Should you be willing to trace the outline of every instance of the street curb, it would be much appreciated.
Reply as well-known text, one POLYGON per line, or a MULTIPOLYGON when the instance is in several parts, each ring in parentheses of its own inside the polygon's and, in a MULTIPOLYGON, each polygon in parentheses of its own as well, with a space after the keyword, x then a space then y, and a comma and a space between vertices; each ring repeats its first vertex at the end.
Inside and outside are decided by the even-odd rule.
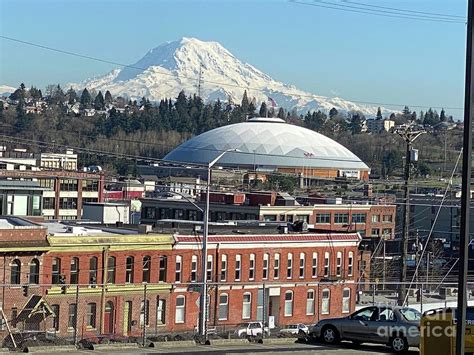
POLYGON ((136 343, 112 343, 108 344, 94 344, 93 346, 93 350, 104 350, 123 349, 135 349, 139 347, 140 346, 136 343))
POLYGON ((34 353, 44 353, 63 352, 67 352, 76 351, 77 349, 76 347, 71 345, 72 346, 35 346, 25 347, 23 351, 23 352, 34 353))
POLYGON ((211 341, 211 345, 236 345, 247 344, 250 342, 246 339, 217 339, 213 340, 209 340, 211 341))
POLYGON ((277 345, 280 344, 285 345, 285 344, 289 345, 290 344, 294 344, 297 342, 298 338, 264 338, 263 341, 264 344, 273 344, 277 345))
POLYGON ((195 346, 196 342, 192 340, 186 340, 182 341, 173 341, 155 342, 151 342, 149 346, 150 347, 156 348, 158 349, 162 347, 167 347, 165 348, 174 347, 180 347, 195 346))

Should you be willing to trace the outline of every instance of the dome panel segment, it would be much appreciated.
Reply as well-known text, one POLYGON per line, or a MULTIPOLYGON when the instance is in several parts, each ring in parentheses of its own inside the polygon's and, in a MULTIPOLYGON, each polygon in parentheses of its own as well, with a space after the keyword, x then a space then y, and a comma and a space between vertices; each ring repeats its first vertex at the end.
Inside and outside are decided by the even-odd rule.
POLYGON ((281 120, 260 118, 250 120, 246 122, 220 127, 201 134, 183 143, 165 156, 164 160, 178 162, 205 164, 211 161, 221 152, 231 148, 240 150, 240 152, 229 152, 219 160, 219 165, 241 167, 256 165, 270 167, 303 167, 369 170, 368 166, 364 163, 354 154, 342 145, 323 135, 305 128, 285 123, 281 120))

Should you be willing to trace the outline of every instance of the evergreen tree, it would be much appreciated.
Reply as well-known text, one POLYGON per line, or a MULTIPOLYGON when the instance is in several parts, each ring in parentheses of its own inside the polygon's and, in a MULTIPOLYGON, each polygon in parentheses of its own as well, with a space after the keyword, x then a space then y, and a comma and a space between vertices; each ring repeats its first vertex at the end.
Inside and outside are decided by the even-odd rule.
POLYGON ((69 104, 73 105, 77 100, 78 98, 75 90, 71 87, 66 93, 66 99, 68 103, 69 104))
POLYGON ((329 118, 332 118, 338 115, 338 111, 337 109, 333 107, 329 112, 329 118))
POLYGON ((266 103, 264 102, 263 101, 260 107, 259 113, 259 117, 266 117, 268 116, 268 112, 266 103))
POLYGON ((87 109, 91 107, 92 101, 91 95, 90 94, 86 87, 82 93, 80 98, 80 102, 83 109, 87 109))
POLYGON ((247 95, 247 91, 245 89, 241 103, 241 109, 243 116, 244 114, 243 120, 245 120, 246 119, 248 114, 249 114, 249 109, 250 103, 247 95))
POLYGON ((377 112, 376 117, 377 120, 382 120, 383 118, 381 111, 381 109, 379 106, 377 112))
POLYGON ((34 101, 38 101, 42 99, 42 95, 41 90, 37 89, 36 87, 32 86, 29 91, 30 96, 34 101))
POLYGON ((410 115, 411 112, 408 106, 405 106, 402 112, 404 116, 405 115, 410 115))
POLYGON ((363 118, 363 116, 358 113, 352 115, 350 123, 350 129, 352 134, 358 134, 362 132, 363 118))
POLYGON ((99 92, 95 98, 94 101, 94 109, 97 110, 104 110, 105 108, 105 101, 103 96, 100 90, 99 92))
POLYGON ((251 102, 250 102, 248 110, 248 118, 252 118, 255 117, 256 106, 255 105, 254 101, 253 101, 251 102))
POLYGON ((113 100, 113 98, 109 90, 107 90, 105 94, 105 103, 108 104, 112 104, 113 100))
POLYGON ((286 115, 285 116, 285 111, 281 106, 278 111, 277 117, 284 120, 286 115))
POLYGON ((444 108, 443 107, 440 113, 440 117, 439 117, 441 122, 446 122, 447 120, 447 119, 444 108))

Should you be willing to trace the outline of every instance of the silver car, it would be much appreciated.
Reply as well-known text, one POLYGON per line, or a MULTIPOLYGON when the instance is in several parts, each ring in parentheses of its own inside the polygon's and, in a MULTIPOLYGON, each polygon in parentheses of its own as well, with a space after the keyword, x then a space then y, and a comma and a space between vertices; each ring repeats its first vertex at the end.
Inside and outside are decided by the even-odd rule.
POLYGON ((399 353, 406 352, 410 346, 419 347, 419 329, 421 313, 414 309, 406 307, 388 306, 372 306, 363 308, 346 317, 326 319, 320 321, 309 330, 309 334, 312 338, 319 339, 329 344, 335 344, 342 340, 349 340, 358 345, 364 342, 369 343, 376 343, 389 345, 395 352, 399 353))

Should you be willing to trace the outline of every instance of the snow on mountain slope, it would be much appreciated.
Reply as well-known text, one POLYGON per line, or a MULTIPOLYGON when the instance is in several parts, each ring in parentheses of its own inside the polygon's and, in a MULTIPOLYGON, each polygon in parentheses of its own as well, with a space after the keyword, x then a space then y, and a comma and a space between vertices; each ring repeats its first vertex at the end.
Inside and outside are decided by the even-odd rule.
POLYGON ((165 43, 151 50, 141 59, 136 63, 122 69, 115 69, 104 76, 95 77, 76 84, 70 85, 79 91, 85 87, 102 91, 109 90, 114 95, 120 95, 135 99, 139 99, 144 96, 153 101, 158 101, 163 98, 175 98, 182 89, 189 95, 197 92, 199 74, 202 69, 201 96, 207 101, 219 99, 226 101, 230 98, 235 103, 240 103, 245 89, 250 100, 255 98, 258 108, 261 102, 267 101, 268 96, 274 99, 278 106, 288 110, 296 109, 300 112, 311 110, 322 110, 327 112, 333 107, 342 111, 360 111, 369 116, 375 116, 377 107, 358 104, 338 98, 330 98, 316 95, 300 90, 293 86, 277 81, 249 64, 243 63, 217 42, 207 42, 192 38, 185 37, 178 41, 165 43))
POLYGON ((8 95, 16 90, 16 88, 6 85, 0 85, 0 96, 4 96, 8 95))

